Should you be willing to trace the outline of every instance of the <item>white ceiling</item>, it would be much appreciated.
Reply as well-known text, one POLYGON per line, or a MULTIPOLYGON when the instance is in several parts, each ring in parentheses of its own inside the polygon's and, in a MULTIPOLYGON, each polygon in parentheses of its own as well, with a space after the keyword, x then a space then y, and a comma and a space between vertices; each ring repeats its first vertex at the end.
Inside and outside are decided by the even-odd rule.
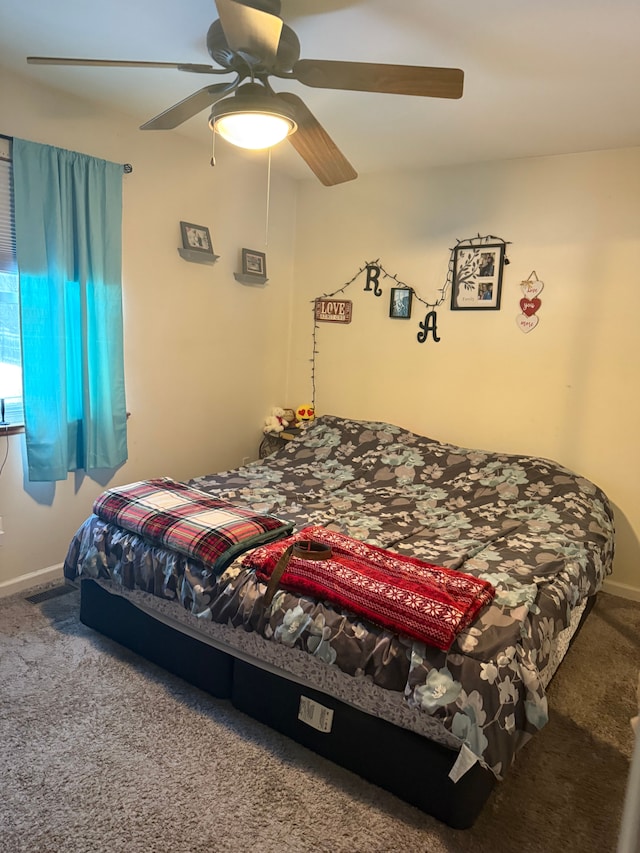
MULTIPOLYGON (((460 101, 322 90, 273 79, 274 89, 300 95, 360 174, 389 169, 444 165, 640 145, 640 0, 415 0, 282 0, 282 18, 296 31, 301 43, 301 57, 455 67, 465 70, 465 93, 460 101)), ((108 0, 99 4, 80 0, 0 0, 0 63, 40 83, 115 106, 129 115, 134 128, 209 82, 208 78, 175 70, 32 66, 26 64, 26 55, 149 60, 212 64, 205 47, 206 30, 217 15, 213 0, 108 0)), ((184 134, 201 142, 208 158, 210 147, 207 110, 173 131, 145 131, 184 134)), ((298 178, 311 175, 291 146, 284 142, 274 153, 274 164, 298 178)))

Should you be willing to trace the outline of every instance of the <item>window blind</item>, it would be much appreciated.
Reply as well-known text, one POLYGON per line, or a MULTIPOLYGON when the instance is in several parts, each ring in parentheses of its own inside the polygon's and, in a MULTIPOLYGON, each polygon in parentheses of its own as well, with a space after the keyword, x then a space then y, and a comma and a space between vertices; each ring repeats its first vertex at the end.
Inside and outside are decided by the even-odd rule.
MULTIPOLYGON (((21 355, 18 292, 18 274, 16 258, 16 248, 11 150, 11 140, 0 136, 0 379, 1 391, 15 387, 15 380, 7 385, 9 375, 21 370, 21 355)), ((12 396, 5 399, 5 422, 12 426, 24 424, 23 402, 21 397, 12 396)))
POLYGON ((10 141, 0 137, 0 271, 12 273, 17 273, 16 258, 16 244, 15 237, 13 191, 12 174, 10 151, 10 141))

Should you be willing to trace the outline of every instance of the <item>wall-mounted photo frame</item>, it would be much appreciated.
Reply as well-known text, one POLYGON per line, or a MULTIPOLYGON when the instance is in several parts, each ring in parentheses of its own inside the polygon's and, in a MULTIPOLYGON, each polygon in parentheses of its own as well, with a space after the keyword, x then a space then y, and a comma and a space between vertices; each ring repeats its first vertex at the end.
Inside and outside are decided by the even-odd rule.
POLYGON ((198 225, 191 223, 180 221, 183 246, 184 250, 214 255, 209 229, 205 226, 198 225))
POLYGON ((411 315, 411 310, 413 291, 409 288, 391 288, 390 297, 390 303, 389 316, 392 318, 405 319, 409 319, 411 315))
POLYGON ((260 252, 250 249, 242 248, 242 274, 255 276, 266 277, 266 257, 265 253, 260 252))
POLYGON ((454 263, 451 305, 451 310, 499 310, 500 307, 505 245, 501 244, 463 245, 454 247, 454 263))

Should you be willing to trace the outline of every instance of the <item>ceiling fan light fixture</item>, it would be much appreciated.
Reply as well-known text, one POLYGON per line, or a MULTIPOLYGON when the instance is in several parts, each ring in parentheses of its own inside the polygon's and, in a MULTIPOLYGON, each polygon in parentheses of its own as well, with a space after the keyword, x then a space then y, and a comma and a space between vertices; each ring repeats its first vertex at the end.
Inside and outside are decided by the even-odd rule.
POLYGON ((243 148, 257 150, 270 148, 283 140, 297 128, 294 121, 276 114, 257 112, 232 112, 211 120, 214 131, 232 144, 243 148))
POLYGON ((297 129, 293 109, 286 103, 262 91, 256 91, 255 84, 247 84, 232 97, 219 101, 214 105, 209 122, 210 128, 232 144, 243 148, 255 150, 266 149, 278 144, 297 129))

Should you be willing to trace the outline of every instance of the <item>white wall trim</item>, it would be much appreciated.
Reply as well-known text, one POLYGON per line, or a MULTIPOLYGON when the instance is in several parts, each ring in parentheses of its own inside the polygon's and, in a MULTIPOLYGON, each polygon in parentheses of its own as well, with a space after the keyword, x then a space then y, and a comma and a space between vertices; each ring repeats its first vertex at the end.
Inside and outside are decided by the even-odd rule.
POLYGON ((56 580, 63 581, 63 564, 61 563, 32 572, 26 574, 10 580, 0 582, 0 598, 12 595, 27 589, 56 580))
POLYGON ((640 601, 640 588, 634 587, 627 584, 620 583, 610 580, 605 580, 602 588, 604 592, 634 601, 640 601))

